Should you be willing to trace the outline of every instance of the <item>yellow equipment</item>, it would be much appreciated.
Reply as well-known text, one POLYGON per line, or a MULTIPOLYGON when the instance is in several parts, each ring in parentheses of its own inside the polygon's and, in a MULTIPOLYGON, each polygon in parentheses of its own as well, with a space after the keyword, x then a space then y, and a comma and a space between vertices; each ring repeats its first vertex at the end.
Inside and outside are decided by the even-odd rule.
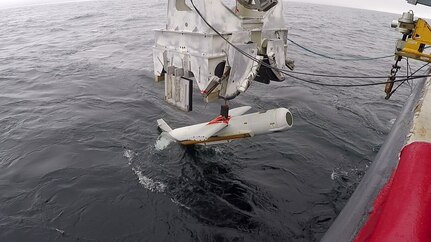
POLYGON ((413 11, 409 11, 404 13, 400 19, 393 21, 391 27, 399 29, 397 30, 403 34, 403 39, 398 40, 396 47, 395 54, 395 59, 396 61, 391 70, 391 73, 387 82, 385 89, 386 95, 387 93, 386 99, 389 99, 393 92, 392 90, 394 85, 396 75, 399 69, 398 63, 403 57, 410 58, 426 62, 431 62, 431 53, 426 53, 424 52, 427 48, 431 46, 431 27, 425 20, 420 18, 415 21, 413 11))
POLYGON ((411 35, 408 35, 406 40, 400 40, 398 41, 395 54, 398 56, 400 56, 420 60, 428 62, 431 62, 431 54, 423 53, 426 47, 431 45, 431 26, 423 19, 419 18, 414 24, 414 28, 411 35))

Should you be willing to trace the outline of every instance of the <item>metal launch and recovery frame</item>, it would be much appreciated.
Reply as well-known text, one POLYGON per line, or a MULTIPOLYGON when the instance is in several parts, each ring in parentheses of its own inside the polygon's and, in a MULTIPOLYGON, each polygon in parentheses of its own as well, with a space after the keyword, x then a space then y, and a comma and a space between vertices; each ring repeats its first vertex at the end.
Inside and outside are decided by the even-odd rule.
MULTIPOLYGON (((411 10, 408 12, 404 12, 400 19, 392 21, 391 27, 396 28, 399 32, 403 34, 402 38, 397 41, 395 51, 395 63, 392 67, 390 76, 385 87, 386 99, 390 98, 397 88, 393 89, 397 73, 401 67, 397 64, 404 58, 409 58, 431 63, 431 54, 429 50, 431 46, 431 27, 422 17, 415 20, 413 11, 411 10)), ((431 0, 418 0, 408 0, 408 2, 414 4, 418 3, 431 6, 431 0)))
POLYGON ((194 79, 203 97, 206 102, 213 102, 220 99, 231 100, 247 90, 253 80, 267 84, 271 81, 283 81, 286 77, 276 69, 282 69, 286 66, 293 69, 293 62, 287 59, 287 30, 284 23, 282 1, 274 0, 190 0, 168 0, 167 20, 166 29, 155 30, 155 44, 153 50, 155 81, 165 81, 165 101, 185 111, 192 111, 192 103, 193 81, 194 79))

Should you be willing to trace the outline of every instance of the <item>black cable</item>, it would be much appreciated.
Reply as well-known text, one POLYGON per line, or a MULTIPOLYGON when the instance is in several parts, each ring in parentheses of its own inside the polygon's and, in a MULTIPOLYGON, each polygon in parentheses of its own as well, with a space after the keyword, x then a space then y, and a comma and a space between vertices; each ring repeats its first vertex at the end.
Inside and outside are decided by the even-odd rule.
POLYGON ((394 54, 385 56, 376 57, 372 57, 354 58, 339 58, 330 56, 323 54, 317 52, 307 48, 288 38, 289 41, 295 45, 306 51, 311 53, 328 59, 344 61, 362 61, 373 60, 389 58, 390 57, 394 57, 394 54))
POLYGON ((252 60, 267 67, 270 66, 265 63, 252 56, 239 48, 232 43, 226 38, 210 24, 202 14, 197 8, 194 3, 193 0, 190 0, 191 3, 193 7, 198 14, 205 23, 218 35, 225 41, 235 49, 242 54, 252 60))
POLYGON ((194 82, 195 81, 191 79, 183 76, 180 78, 182 79, 194 82))
POLYGON ((248 58, 261 65, 270 69, 276 70, 284 74, 285 70, 274 67, 258 59, 253 56, 242 50, 232 43, 225 37, 216 29, 211 25, 197 8, 194 3, 193 0, 190 0, 191 3, 193 7, 198 14, 205 23, 219 36, 231 46, 236 50, 248 58))
MULTIPOLYGON (((411 66, 409 62, 409 58, 407 58, 407 71, 408 69, 410 73, 413 73, 412 70, 411 66)), ((412 84, 408 81, 407 80, 408 85, 412 88, 412 84)), ((426 66, 425 63, 424 65, 426 66)), ((420 67, 419 70, 421 69, 420 67)), ((413 75, 415 74, 410 74, 413 75)))
MULTIPOLYGON (((409 81, 409 70, 408 72, 410 65, 408 61, 408 57, 407 59, 407 66, 408 64, 407 73, 407 79, 401 82, 390 94, 390 96, 396 92, 404 83, 409 81)), ((410 74, 410 78, 411 77, 419 71, 430 64, 431 63, 426 63, 414 72, 410 74)))
MULTIPOLYGON (((311 80, 309 80, 297 77, 292 75, 287 75, 295 79, 305 82, 321 86, 332 87, 362 87, 371 86, 384 85, 388 82, 381 82, 362 84, 331 84, 323 83, 311 80)), ((424 78, 424 76, 411 76, 411 77, 399 80, 395 80, 394 83, 403 82, 410 80, 421 79, 419 78, 424 78)), ((428 77, 431 77, 431 75, 428 75, 428 77)))
MULTIPOLYGON (((305 75, 319 77, 327 77, 334 78, 353 79, 374 79, 387 78, 390 76, 358 76, 340 75, 336 75, 322 74, 306 72, 288 71, 291 74, 305 75)), ((398 78, 402 78, 400 77, 395 77, 398 78)))

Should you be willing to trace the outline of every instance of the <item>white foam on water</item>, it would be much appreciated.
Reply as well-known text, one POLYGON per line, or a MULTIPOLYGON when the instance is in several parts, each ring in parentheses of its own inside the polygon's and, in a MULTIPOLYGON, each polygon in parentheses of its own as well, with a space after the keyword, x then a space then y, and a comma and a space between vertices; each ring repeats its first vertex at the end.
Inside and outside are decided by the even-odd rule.
POLYGON ((136 154, 135 152, 129 149, 126 149, 125 151, 124 149, 123 156, 128 159, 128 161, 129 165, 130 165, 132 161, 136 154))
POLYGON ((143 185, 144 188, 153 192, 158 192, 160 193, 165 192, 167 186, 164 184, 160 182, 155 181, 148 177, 144 175, 143 175, 142 171, 132 168, 132 169, 137 176, 140 184, 143 185))
POLYGON ((335 171, 332 171, 331 176, 331 180, 335 180, 335 179, 337 175, 335 171))
MULTIPOLYGON (((348 176, 349 174, 349 172, 340 170, 339 171, 333 170, 331 174, 331 180, 334 180, 339 178, 343 176, 348 176)), ((357 170, 359 169, 351 169, 352 171, 357 170)))
POLYGON ((158 138, 155 144, 155 148, 157 151, 161 151, 165 149, 169 146, 169 144, 173 142, 173 140, 162 133, 158 138))
POLYGON ((175 204, 189 210, 191 210, 191 208, 179 202, 173 198, 171 198, 171 201, 175 204))

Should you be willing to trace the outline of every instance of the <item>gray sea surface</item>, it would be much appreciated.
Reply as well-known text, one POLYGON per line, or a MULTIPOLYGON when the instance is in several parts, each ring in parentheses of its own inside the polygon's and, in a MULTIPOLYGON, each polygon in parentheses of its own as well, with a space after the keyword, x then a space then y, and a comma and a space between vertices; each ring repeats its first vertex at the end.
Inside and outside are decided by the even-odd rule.
MULTIPOLYGON (((157 119, 163 118, 174 128, 210 120, 219 112, 219 105, 202 103, 196 90, 194 112, 184 113, 166 104, 163 99, 164 85, 153 81, 152 57, 153 29, 164 27, 167 1, 126 0, 122 1, 99 0, 83 2, 33 6, 0 10, 0 241, 10 242, 37 241, 317 241, 323 236, 354 190, 377 153, 411 90, 410 85, 403 85, 390 101, 384 100, 383 86, 346 88, 322 87, 289 78, 284 82, 267 85, 254 82, 249 90, 230 103, 232 107, 251 105, 255 112, 284 106, 291 110, 295 119, 294 127, 289 131, 206 148, 185 148, 173 143, 168 144, 158 140, 157 119)), ((389 26, 398 15, 362 10, 289 2, 285 6, 285 17, 291 39, 313 50, 341 58, 386 56, 393 52, 396 39, 402 36, 389 26)), ((290 44, 290 57, 296 61, 297 71, 345 75, 387 75, 394 61, 390 58, 368 61, 340 61, 321 58, 290 44)), ((365 83, 384 80, 317 78, 310 79, 331 83, 365 83)), ((406 70, 404 61, 401 73, 406 70)))

